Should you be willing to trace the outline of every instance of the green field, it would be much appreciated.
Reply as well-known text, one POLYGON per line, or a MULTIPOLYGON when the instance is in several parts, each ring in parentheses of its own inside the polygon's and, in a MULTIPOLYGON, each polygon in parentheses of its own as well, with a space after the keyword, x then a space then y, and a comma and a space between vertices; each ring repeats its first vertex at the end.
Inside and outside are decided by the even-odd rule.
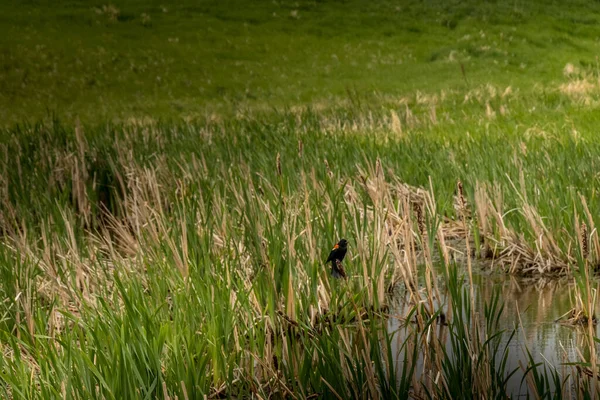
POLYGON ((1 2, 0 7, 0 250, 0 397, 17 399, 238 398, 505 398, 510 375, 518 377, 531 397, 598 395, 595 328, 590 322, 595 312, 597 282, 593 275, 600 264, 599 216, 600 146, 596 133, 600 122, 600 3, 560 2, 326 1, 287 2, 181 1, 174 5, 157 2, 1 2), (579 333, 580 364, 561 366, 561 373, 532 354, 521 368, 511 371, 506 361, 517 354, 500 340, 499 321, 504 317, 500 291, 490 295, 485 307, 476 307, 472 274, 480 272, 526 276, 541 282, 559 276, 573 283, 571 322, 579 333), (345 281, 333 279, 325 262, 332 245, 343 236, 350 242, 345 281), (433 335, 443 314, 448 324, 444 338, 433 335), (399 315, 396 302, 405 301, 409 312, 399 315))
POLYGON ((503 88, 510 86, 524 94, 553 91, 564 82, 563 70, 567 62, 586 72, 598 71, 598 4, 591 2, 539 2, 378 1, 373 2, 353 1, 275 1, 253 2, 223 1, 179 2, 175 5, 151 1, 103 2, 61 1, 60 6, 50 2, 28 2, 4 1, 0 6, 0 117, 5 124, 35 120, 55 114, 66 122, 78 118, 95 123, 109 120, 203 118, 214 115, 230 115, 246 110, 314 104, 322 109, 348 99, 348 92, 369 97, 370 102, 444 90, 462 90, 489 84, 503 88))

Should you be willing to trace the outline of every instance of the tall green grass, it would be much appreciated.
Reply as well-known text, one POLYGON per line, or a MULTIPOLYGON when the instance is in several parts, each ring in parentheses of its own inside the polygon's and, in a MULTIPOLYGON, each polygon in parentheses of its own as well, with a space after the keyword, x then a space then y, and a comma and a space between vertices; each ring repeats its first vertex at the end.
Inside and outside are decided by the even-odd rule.
MULTIPOLYGON (((512 374, 525 373, 530 393, 566 393, 565 389, 548 389, 557 380, 551 370, 538 370, 533 361, 518 372, 507 368, 508 347, 500 346, 498 324, 503 306, 496 295, 483 310, 475 309, 472 290, 461 285, 447 240, 461 240, 462 252, 483 257, 486 244, 503 269, 526 274, 571 273, 581 282, 583 305, 593 304, 591 273, 599 259, 594 226, 597 210, 594 167, 600 150, 589 129, 573 135, 571 126, 521 127, 515 116, 491 115, 483 103, 509 101, 483 87, 471 93, 482 98, 463 108, 456 95, 436 104, 436 115, 453 112, 451 119, 433 118, 431 104, 415 99, 393 110, 361 103, 324 112, 308 109, 189 124, 164 122, 106 126, 53 124, 23 125, 1 131, 0 246, 0 389, 7 398, 195 398, 203 396, 283 396, 305 398, 318 394, 326 398, 453 397, 462 395, 502 397, 512 374), (343 236, 350 241, 350 253, 343 262, 350 279, 335 281, 324 263, 331 245, 343 236), (410 306, 406 315, 389 315, 393 297, 406 296, 410 306), (445 306, 448 322, 444 336, 432 336, 445 306), (400 330, 388 330, 388 318, 400 318, 400 330), (463 192, 457 208, 457 180, 462 182, 463 192), (581 236, 582 220, 591 229, 581 236)), ((511 105, 514 114, 526 113, 530 99, 521 96, 511 105)), ((573 378, 588 392, 597 390, 573 372, 573 378)), ((585 367, 597 370, 593 356, 585 367)))

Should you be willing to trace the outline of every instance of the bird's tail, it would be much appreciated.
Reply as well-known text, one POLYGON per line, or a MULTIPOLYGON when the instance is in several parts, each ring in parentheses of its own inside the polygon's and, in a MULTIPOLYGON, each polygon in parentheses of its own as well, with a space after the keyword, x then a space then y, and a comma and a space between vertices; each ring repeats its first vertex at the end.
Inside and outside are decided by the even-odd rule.
POLYGON ((344 268, 340 260, 335 260, 335 262, 332 262, 332 276, 337 279, 342 278, 346 279, 346 274, 344 268))

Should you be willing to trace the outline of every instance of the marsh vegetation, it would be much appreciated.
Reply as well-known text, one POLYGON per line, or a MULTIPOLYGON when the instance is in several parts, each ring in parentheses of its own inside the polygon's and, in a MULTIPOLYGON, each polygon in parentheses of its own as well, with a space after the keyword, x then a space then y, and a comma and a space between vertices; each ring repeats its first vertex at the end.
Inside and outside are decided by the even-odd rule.
MULTIPOLYGON (((542 398, 595 396, 599 390, 595 325, 600 247, 597 230, 600 145, 596 138, 600 89, 596 59, 595 7, 564 10, 553 3, 505 6, 406 3, 394 18, 386 1, 364 15, 359 3, 350 3, 345 27, 363 16, 370 23, 353 38, 325 38, 337 6, 326 2, 253 6, 243 18, 237 8, 213 4, 197 9, 148 7, 135 3, 128 6, 74 6, 62 15, 85 16, 79 29, 104 32, 77 45, 85 65, 62 90, 86 92, 80 85, 92 74, 106 83, 89 91, 106 95, 104 110, 93 99, 59 100, 48 115, 42 106, 61 91, 51 86, 28 98, 29 83, 45 87, 48 81, 33 70, 17 89, 12 78, 19 73, 8 61, 17 53, 25 65, 45 65, 44 50, 28 55, 29 46, 4 53, 3 95, 6 124, 0 131, 0 377, 0 391, 5 398, 267 398, 499 398, 519 394, 542 398), (153 50, 173 55, 173 74, 195 84, 199 76, 182 68, 185 52, 176 57, 160 46, 192 46, 189 25, 197 19, 207 22, 207 36, 197 38, 210 51, 232 61, 207 63, 201 75, 227 85, 194 97, 180 96, 174 79, 137 103, 130 100, 161 65, 153 50), (141 30, 176 39, 148 47, 151 61, 136 82, 116 59, 91 70, 89 41, 99 41, 118 53, 123 36, 135 43, 141 30), (325 262, 333 244, 343 237, 350 242, 344 264, 347 280, 333 279, 325 262), (275 67, 275 55, 297 55, 278 66, 289 73, 270 75, 253 57, 275 67), (268 32, 289 29, 300 39, 292 49, 268 32), (164 93, 190 102, 173 112, 165 102, 164 93), (344 41, 348 59, 332 58, 328 51, 339 46, 344 41), (286 24, 274 18, 272 7, 285 8, 286 24), (298 88, 322 86, 323 98, 298 88), (244 100, 230 94, 241 88, 239 81, 247 83, 244 100), (329 43, 318 53, 304 57, 314 44, 329 43), (308 66, 333 74, 320 81, 308 66), (191 18, 177 29, 172 14, 191 18), (378 73, 352 75, 370 66, 378 73), (542 345, 560 349, 549 357, 542 345), (241 37, 255 37, 255 42, 236 42, 241 37), (324 35, 308 33, 317 24, 324 35), (353 46, 373 39, 373 47, 353 46)), ((42 24, 30 29, 47 30, 50 49, 64 48, 53 39, 51 26, 42 24)), ((126 54, 142 63, 139 47, 126 54)), ((13 49, 6 37, 0 45, 13 49)))

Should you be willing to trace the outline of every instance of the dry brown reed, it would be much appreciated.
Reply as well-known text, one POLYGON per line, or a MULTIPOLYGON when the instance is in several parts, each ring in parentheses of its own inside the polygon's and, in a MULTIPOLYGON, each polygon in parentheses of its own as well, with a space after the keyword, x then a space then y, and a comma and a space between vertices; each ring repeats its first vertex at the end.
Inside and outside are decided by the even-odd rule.
MULTIPOLYGON (((374 166, 357 167, 357 177, 345 183, 343 200, 350 218, 347 222, 357 232, 356 249, 348 279, 365 289, 368 304, 380 311, 385 309, 388 293, 402 283, 407 291, 410 304, 417 307, 416 329, 425 329, 427 320, 440 310, 442 301, 434 264, 441 260, 447 272, 454 254, 465 253, 472 293, 472 231, 475 226, 484 239, 485 255, 491 257, 489 264, 519 274, 565 273, 575 256, 562 250, 534 207, 525 201, 520 210, 537 238, 533 246, 506 224, 502 191, 476 184, 473 205, 468 204, 463 183, 457 182, 456 207, 458 220, 438 215, 433 183, 427 188, 413 187, 402 182, 377 159, 374 166), (435 245, 441 250, 442 260, 434 259, 435 245), (365 192, 370 201, 367 206, 358 195, 365 192), (369 235, 362 225, 367 220, 369 235), (425 282, 420 288, 420 274, 425 282)), ((133 161, 126 142, 116 144, 123 173, 115 176, 123 194, 116 206, 118 213, 109 212, 100 229, 86 232, 85 240, 76 237, 74 226, 78 217, 87 225, 91 225, 92 213, 86 185, 90 177, 85 175, 87 144, 81 129, 76 128, 78 152, 61 157, 62 168, 70 173, 77 216, 63 209, 61 218, 67 234, 65 238, 54 237, 43 229, 41 242, 30 240, 25 229, 16 229, 14 211, 0 193, 0 201, 4 201, 0 228, 10 239, 4 242, 15 254, 25 254, 42 272, 29 288, 20 288, 18 305, 24 312, 24 323, 32 336, 36 335, 32 307, 33 293, 59 300, 57 306, 73 311, 95 305, 95 295, 108 295, 114 286, 109 271, 138 276, 144 286, 145 265, 163 262, 167 253, 184 282, 189 275, 191 256, 187 243, 188 229, 204 232, 206 217, 187 209, 187 186, 206 171, 206 161, 195 159, 178 180, 163 173, 165 160, 157 159, 154 167, 142 166, 133 161)), ((281 217, 263 197, 280 191, 266 178, 255 184, 250 171, 245 169, 244 186, 234 182, 227 183, 231 199, 220 193, 215 194, 213 211, 218 222, 211 232, 210 251, 214 254, 228 252, 240 254, 236 270, 228 270, 223 279, 230 284, 234 276, 239 277, 245 290, 249 293, 250 315, 246 317, 248 326, 256 325, 269 332, 263 358, 250 352, 248 356, 270 392, 296 397, 280 376, 273 340, 286 343, 285 336, 298 327, 300 312, 309 315, 310 332, 328 329, 327 318, 338 318, 332 303, 332 284, 325 270, 317 278, 317 303, 308 305, 300 304, 296 291, 305 289, 309 280, 303 262, 320 263, 315 218, 310 207, 310 193, 320 197, 325 215, 333 208, 334 201, 327 193, 325 183, 317 180, 316 173, 302 174, 301 191, 283 195, 287 212, 281 217), (287 293, 278 300, 276 317, 266 315, 252 282, 257 272, 264 269, 274 278, 275 271, 268 254, 267 227, 280 222, 283 226, 286 256, 295 261, 295 242, 300 237, 307 243, 308 259, 295 263, 297 273, 286 276, 287 293), (228 240, 231 231, 240 231, 242 236, 255 236, 260 244, 252 252, 243 241, 228 240), (256 219, 247 213, 248 209, 257 214, 256 219)), ((357 317, 352 327, 338 327, 345 351, 352 354, 359 345, 368 378, 366 388, 354 388, 369 398, 381 398, 371 356, 372 348, 362 318, 368 308, 354 304, 357 317)), ((438 331, 430 325, 422 343, 411 343, 423 347, 422 381, 414 386, 414 397, 425 396, 425 388, 432 389, 434 385, 449 389, 442 375, 442 347, 445 341, 443 324, 438 331)), ((491 356, 482 347, 489 333, 481 330, 482 322, 473 305, 472 326, 467 338, 473 355, 491 356)), ((581 222, 579 240, 583 256, 598 259, 597 234, 590 241, 586 223, 581 222)), ((490 370, 472 371, 478 393, 488 393, 491 383, 490 370)), ((51 332, 63 330, 66 322, 55 312, 51 332)), ((345 381, 353 382, 353 366, 343 364, 345 381)), ((285 348, 285 360, 294 366, 294 349, 285 348)), ((277 153, 276 172, 282 178, 281 155, 277 153)), ((405 118, 409 127, 414 123, 407 105, 405 118)), ((328 178, 335 179, 328 162, 324 160, 328 178)), ((204 208, 204 198, 195 198, 200 210, 204 208)), ((56 176, 56 186, 66 182, 65 177, 56 176)), ((303 147, 299 141, 298 152, 302 157, 303 147)), ((450 317, 453 310, 447 309, 443 314, 450 317)), ((215 386, 214 394, 220 393, 220 386, 215 386)), ((589 226, 594 229, 587 210, 589 226)), ((236 304, 234 292, 230 303, 236 304)))

